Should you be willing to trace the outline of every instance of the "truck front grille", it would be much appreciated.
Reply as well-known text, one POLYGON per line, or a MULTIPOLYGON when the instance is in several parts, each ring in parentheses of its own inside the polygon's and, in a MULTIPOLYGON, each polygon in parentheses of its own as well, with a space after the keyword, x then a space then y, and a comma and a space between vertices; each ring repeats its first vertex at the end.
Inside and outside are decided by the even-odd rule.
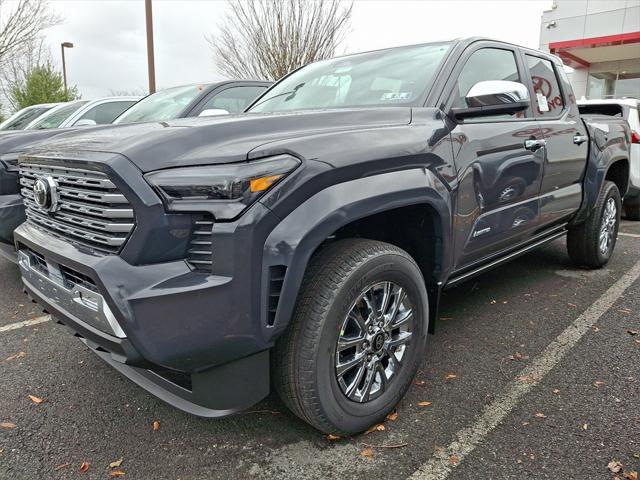
POLYGON ((55 165, 20 163, 20 177, 21 193, 24 198, 28 222, 56 236, 106 252, 115 253, 122 247, 135 225, 134 211, 127 199, 111 181, 106 174, 98 171, 64 167, 55 165), (34 185, 38 178, 51 177, 56 183, 57 210, 53 212, 40 208, 34 200, 34 185))

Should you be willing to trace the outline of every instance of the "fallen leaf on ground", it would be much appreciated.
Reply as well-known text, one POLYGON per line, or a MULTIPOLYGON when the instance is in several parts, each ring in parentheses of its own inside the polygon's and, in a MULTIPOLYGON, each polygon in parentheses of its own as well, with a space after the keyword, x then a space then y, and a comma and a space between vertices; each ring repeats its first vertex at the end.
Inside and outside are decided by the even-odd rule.
POLYGON ((15 424, 11 422, 0 422, 0 428, 7 429, 14 429, 17 427, 16 424, 15 424))
POLYGON ((160 422, 158 421, 154 421, 152 425, 152 426, 153 431, 158 431, 160 428, 160 422))
POLYGON ((395 411, 390 413, 389 413, 386 418, 387 420, 392 421, 396 421, 398 417, 398 415, 397 411, 395 411))
POLYGON ((417 405, 421 407, 427 407, 432 405, 432 402, 424 401, 422 401, 417 403, 417 405))
POLYGON ((619 461, 613 460, 607 465, 607 468, 613 473, 617 473, 621 472, 623 469, 622 465, 619 461))
POLYGON ((41 404, 43 401, 43 399, 39 397, 32 395, 28 395, 31 401, 35 404, 41 404))
POLYGON ((5 359, 5 361, 9 361, 24 357, 25 355, 26 357, 26 352, 22 351, 18 353, 10 356, 5 359))
POLYGON ((523 354, 519 352, 515 352, 514 354, 509 356, 508 358, 512 360, 524 361, 525 360, 529 359, 529 356, 523 355, 523 354))
POLYGON ((115 468, 120 467, 123 462, 123 458, 120 458, 119 460, 112 462, 109 465, 110 468, 115 468))
POLYGON ((325 436, 326 439, 330 441, 335 441, 340 439, 341 437, 336 435, 330 434, 329 434, 325 436))
POLYGON ((544 413, 540 412, 539 412, 535 414, 535 417, 540 418, 546 418, 546 415, 544 413))
POLYGON ((489 303, 493 305, 497 303, 496 300, 493 300, 489 303))
POLYGON ((457 465, 459 462, 459 457, 458 457, 455 455, 450 455, 448 460, 450 465, 457 465))
POLYGON ((69 467, 72 464, 68 463, 64 463, 64 464, 59 465, 54 468, 54 472, 55 471, 65 468, 69 467))
POLYGON ((627 333, 633 336, 639 335, 638 334, 639 332, 635 330, 627 330, 627 333))
POLYGON ((113 470, 115 471, 111 471, 109 475, 111 477, 120 477, 125 475, 125 472, 121 470, 113 470))
POLYGON ((526 376, 527 375, 518 377, 518 380, 523 383, 528 384, 535 384, 539 382, 541 378, 539 376, 535 375, 530 375, 526 376))
POLYGON ((450 373, 445 376, 446 381, 447 380, 449 380, 457 378, 457 374, 451 373, 450 373))
POLYGON ((415 382, 414 380, 414 385, 421 386, 425 386, 427 382, 423 380, 416 380, 415 382))
POLYGON ((586 424, 583 424, 583 429, 586 430, 588 429, 588 423, 584 423, 586 424))
POLYGON ((572 307, 577 308, 577 305, 576 305, 572 303, 568 303, 568 305, 572 307))
POLYGON ((361 457, 362 456, 368 458, 372 458, 374 455, 374 453, 372 449, 371 448, 367 448, 360 452, 361 457))
POLYGON ((638 480, 638 472, 636 471, 631 471, 626 473, 625 474, 625 479, 628 480, 638 480))
POLYGON ((559 394, 560 392, 560 390, 558 389, 554 389, 553 392, 555 394, 559 394))
POLYGON ((365 434, 369 434, 376 431, 384 431, 385 429, 385 428, 384 424, 377 424, 375 425, 374 425, 367 430, 366 429, 365 434))
POLYGON ((595 381, 594 384, 594 386, 599 387, 607 384, 605 383, 607 382, 601 381, 595 381))
POLYGON ((80 471, 83 472, 83 473, 88 471, 90 466, 90 463, 88 462, 82 462, 81 466, 80 467, 80 471))
POLYGON ((447 320, 451 320, 454 318, 452 317, 440 317, 440 320, 446 321, 447 320))

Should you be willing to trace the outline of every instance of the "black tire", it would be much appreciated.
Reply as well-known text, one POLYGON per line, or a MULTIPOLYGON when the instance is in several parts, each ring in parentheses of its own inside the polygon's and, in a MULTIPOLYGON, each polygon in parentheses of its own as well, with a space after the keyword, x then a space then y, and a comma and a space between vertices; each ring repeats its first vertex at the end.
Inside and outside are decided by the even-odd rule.
POLYGON ((606 181, 600 193, 595 206, 590 215, 584 222, 569 229, 567 239, 567 245, 569 256, 576 265, 593 269, 600 268, 607 264, 614 250, 620 222, 622 204, 619 191, 616 185, 610 181, 606 181), (607 248, 603 251, 601 247, 601 231, 604 220, 606 208, 611 200, 615 206, 615 218, 611 221, 615 223, 611 227, 607 248))
POLYGON ((377 241, 354 239, 338 240, 321 250, 312 258, 305 275, 291 325, 277 343, 273 355, 273 386, 286 405, 299 417, 325 433, 344 435, 358 433, 383 420, 408 390, 424 356, 428 326, 428 296, 420 269, 406 252, 392 245, 377 241), (375 399, 359 403, 347 397, 341 388, 337 376, 336 364, 338 339, 344 335, 344 323, 347 316, 355 307, 355 303, 370 285, 378 285, 380 281, 404 288, 412 309, 413 333, 401 359, 401 365, 375 399))
POLYGON ((632 199, 625 199, 624 204, 625 216, 627 220, 636 221, 640 221, 640 197, 636 197, 632 199))

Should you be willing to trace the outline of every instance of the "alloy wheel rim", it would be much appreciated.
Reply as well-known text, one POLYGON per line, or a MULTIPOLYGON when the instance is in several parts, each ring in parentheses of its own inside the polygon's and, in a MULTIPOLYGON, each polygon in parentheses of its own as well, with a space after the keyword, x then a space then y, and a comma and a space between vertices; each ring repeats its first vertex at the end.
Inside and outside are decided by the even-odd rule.
POLYGON ((335 355, 335 373, 337 381, 344 395, 350 400, 360 403, 365 403, 373 400, 383 394, 403 366, 403 361, 407 356, 414 330, 414 314, 411 301, 404 289, 395 283, 386 281, 373 284, 366 288, 354 302, 342 323, 337 341, 335 355))
POLYGON ((613 198, 608 198, 603 215, 600 229, 599 242, 599 247, 600 251, 603 255, 607 253, 613 243, 616 228, 617 218, 617 209, 615 201, 613 198))

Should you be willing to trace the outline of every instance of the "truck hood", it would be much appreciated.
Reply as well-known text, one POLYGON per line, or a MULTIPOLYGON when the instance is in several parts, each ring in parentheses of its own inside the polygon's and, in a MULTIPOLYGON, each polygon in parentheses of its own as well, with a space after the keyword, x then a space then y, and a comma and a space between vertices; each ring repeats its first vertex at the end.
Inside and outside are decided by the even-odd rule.
POLYGON ((50 140, 51 138, 71 132, 76 132, 78 128, 72 128, 68 129, 29 130, 8 131, 0 133, 0 156, 12 152, 20 152, 31 148, 44 141, 50 140))
POLYGON ((126 156, 143 172, 180 166, 205 165, 246 161, 250 151, 269 142, 290 138, 350 130, 376 128, 409 124, 411 120, 411 109, 406 107, 390 108, 342 109, 271 114, 242 114, 219 117, 180 119, 156 123, 120 125, 59 135, 50 141, 39 145, 29 151, 30 154, 64 156, 72 154, 77 158, 83 151, 115 153, 126 156))

